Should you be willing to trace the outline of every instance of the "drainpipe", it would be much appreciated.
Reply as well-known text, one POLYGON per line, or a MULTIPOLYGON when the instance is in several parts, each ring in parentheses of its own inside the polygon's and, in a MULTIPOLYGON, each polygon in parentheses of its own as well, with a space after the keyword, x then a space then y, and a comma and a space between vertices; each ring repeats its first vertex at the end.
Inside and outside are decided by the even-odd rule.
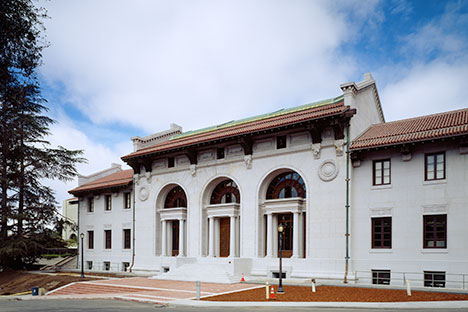
POLYGON ((350 157, 350 153, 349 149, 350 143, 349 129, 350 125, 348 124, 346 127, 346 184, 346 202, 345 206, 346 210, 346 231, 345 235, 346 239, 346 250, 345 263, 345 267, 344 284, 348 283, 348 278, 349 258, 350 260, 349 251, 349 239, 350 235, 349 230, 349 216, 350 200, 349 195, 350 182, 349 169, 350 157))
POLYGON ((132 272, 132 269, 134 265, 135 253, 135 205, 136 201, 135 196, 136 196, 135 181, 133 177, 132 189, 133 187, 133 207, 132 211, 133 215, 132 224, 132 261, 129 270, 129 272, 132 272))
POLYGON ((78 269, 78 265, 80 252, 80 241, 79 237, 80 231, 80 197, 78 197, 78 211, 77 216, 78 220, 77 225, 77 250, 76 269, 78 269))

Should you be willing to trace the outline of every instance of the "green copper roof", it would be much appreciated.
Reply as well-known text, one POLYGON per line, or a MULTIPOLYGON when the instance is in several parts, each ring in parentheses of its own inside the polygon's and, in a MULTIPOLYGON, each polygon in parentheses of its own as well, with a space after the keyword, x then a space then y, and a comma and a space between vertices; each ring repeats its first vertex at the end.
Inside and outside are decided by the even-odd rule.
POLYGON ((242 119, 229 121, 215 126, 212 126, 196 130, 188 131, 178 135, 172 137, 171 140, 175 140, 198 134, 210 132, 216 130, 227 128, 243 124, 266 119, 288 114, 317 107, 333 104, 337 103, 343 100, 343 95, 333 98, 311 103, 298 106, 286 109, 281 109, 273 112, 255 116, 242 119))

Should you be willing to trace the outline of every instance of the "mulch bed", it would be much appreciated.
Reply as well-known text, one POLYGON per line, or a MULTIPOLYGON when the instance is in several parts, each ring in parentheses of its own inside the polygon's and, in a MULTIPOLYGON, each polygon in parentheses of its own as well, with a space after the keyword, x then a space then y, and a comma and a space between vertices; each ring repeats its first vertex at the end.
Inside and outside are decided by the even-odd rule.
POLYGON ((80 281, 95 280, 95 278, 80 278, 79 276, 57 275, 34 274, 21 271, 6 271, 4 272, 0 272, 0 295, 9 295, 29 291, 31 291, 32 287, 37 287, 44 288, 48 291, 52 290, 70 283, 80 281))
MULTIPOLYGON (((322 286, 318 286, 315 293, 312 292, 311 287, 295 286, 283 286, 284 294, 275 294, 276 301, 319 302, 396 302, 419 301, 440 301, 463 300, 468 300, 468 294, 460 294, 420 291, 412 291, 412 296, 407 296, 406 290, 380 289, 376 289, 356 287, 322 286)), ((265 287, 229 294, 210 297, 202 299, 208 301, 273 301, 266 299, 265 287)), ((274 287, 276 293, 277 286, 274 287)))

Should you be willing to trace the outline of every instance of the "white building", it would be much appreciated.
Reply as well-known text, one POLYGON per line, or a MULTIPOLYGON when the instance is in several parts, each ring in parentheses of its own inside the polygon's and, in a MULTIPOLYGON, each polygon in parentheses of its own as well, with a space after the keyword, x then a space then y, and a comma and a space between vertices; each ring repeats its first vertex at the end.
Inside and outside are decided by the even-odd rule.
POLYGON ((190 280, 234 281, 243 273, 247 276, 261 278, 278 276, 279 223, 286 227, 282 238, 285 278, 315 278, 359 280, 366 282, 402 284, 404 278, 411 278, 420 284, 445 286, 445 281, 455 287, 461 287, 462 273, 468 273, 468 247, 463 238, 467 236, 468 207, 468 109, 389 123, 385 122, 375 82, 370 74, 366 74, 362 82, 341 84, 343 94, 335 98, 207 128, 183 133, 181 127, 174 125, 167 131, 143 138, 133 138, 134 152, 121 158, 134 169, 113 173, 69 191, 80 199, 80 232, 87 233, 85 260, 95 268, 121 268, 129 265, 134 272, 153 272, 163 277, 190 280))
MULTIPOLYGON (((68 240, 77 240, 77 233, 73 226, 78 224, 78 198, 71 198, 63 201, 62 210, 62 214, 63 218, 72 224, 72 225, 65 224, 62 231, 62 239, 67 241, 68 240)), ((75 243, 72 247, 76 247, 75 243)))

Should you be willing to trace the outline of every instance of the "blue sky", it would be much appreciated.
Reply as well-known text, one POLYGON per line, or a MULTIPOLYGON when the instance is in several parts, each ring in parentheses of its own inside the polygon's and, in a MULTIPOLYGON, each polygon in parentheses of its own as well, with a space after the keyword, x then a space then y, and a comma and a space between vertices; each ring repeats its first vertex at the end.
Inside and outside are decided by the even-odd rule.
MULTIPOLYGON (((387 121, 467 107, 468 90, 466 80, 468 76, 468 1, 406 1, 402 0, 284 1, 236 1, 72 0, 42 2, 50 17, 45 24, 50 45, 44 52, 44 64, 40 69, 41 84, 50 109, 50 115, 58 122, 52 126, 51 143, 74 149, 84 149, 89 162, 79 166, 79 171, 86 175, 109 167, 111 162, 121 163, 120 157, 132 151, 131 137, 148 135, 168 128, 170 123, 177 123, 187 131, 341 95, 340 84, 350 81, 360 81, 366 72, 371 72, 376 80, 387 121)), ((76 181, 66 184, 50 181, 59 201, 68 197, 67 190, 77 185, 76 181)))

